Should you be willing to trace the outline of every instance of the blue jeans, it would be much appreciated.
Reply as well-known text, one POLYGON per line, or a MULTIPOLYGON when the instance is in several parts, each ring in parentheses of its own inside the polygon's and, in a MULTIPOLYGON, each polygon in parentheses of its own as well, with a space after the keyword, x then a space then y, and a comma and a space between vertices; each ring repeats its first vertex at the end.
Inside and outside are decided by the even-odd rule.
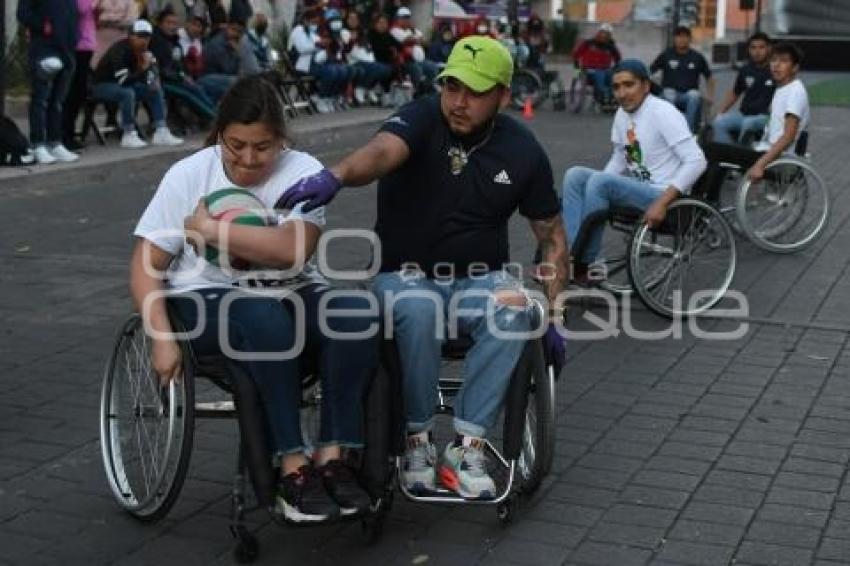
POLYGON ((760 139, 769 116, 765 114, 753 115, 744 115, 738 110, 732 110, 717 116, 713 122, 713 141, 726 144, 732 144, 736 143, 743 144, 747 134, 754 134, 756 139, 760 139), (733 139, 733 133, 738 134, 733 139))
POLYGON ((30 130, 30 141, 33 146, 40 145, 49 142, 53 144, 60 143, 63 138, 62 125, 63 105, 74 75, 74 60, 63 61, 65 67, 49 79, 41 78, 35 67, 37 62, 30 56, 31 98, 29 110, 30 130))
POLYGON ((594 87, 594 98, 598 101, 608 101, 613 98, 612 85, 612 69, 586 69, 586 73, 594 87))
MULTIPOLYGON (((318 445, 362 446, 363 396, 370 377, 377 366, 380 332, 376 325, 372 338, 342 339, 325 335, 319 323, 319 300, 328 289, 321 286, 311 286, 297 291, 293 299, 251 294, 234 287, 210 288, 173 296, 170 300, 187 329, 192 330, 198 323, 198 308, 188 295, 200 297, 205 310, 206 324, 199 337, 190 340, 195 352, 200 355, 217 354, 223 350, 218 335, 227 336, 232 349, 238 352, 281 353, 292 351, 298 334, 304 338, 303 354, 289 359, 264 359, 233 360, 256 384, 268 421, 273 449, 277 455, 303 452, 304 446, 300 422, 301 378, 306 362, 314 361, 321 380, 322 392, 321 419, 318 445), (299 297, 304 306, 302 319, 295 315, 293 304, 299 297), (220 306, 226 295, 233 300, 223 313, 220 306)), ((346 334, 364 332, 377 323, 377 317, 367 312, 368 302, 364 297, 343 296, 332 298, 328 303, 329 308, 339 312, 350 309, 346 316, 326 316, 327 327, 336 332, 346 334)))
POLYGON ((167 97, 173 97, 185 102, 196 115, 209 120, 215 118, 216 113, 215 104, 207 95, 205 91, 196 83, 182 82, 164 82, 162 84, 164 92, 167 97))
MULTIPOLYGON (((575 243, 581 225, 589 215, 602 210, 606 210, 612 206, 634 207, 643 210, 647 209, 657 197, 666 190, 622 175, 606 173, 585 167, 577 166, 567 170, 564 178, 562 190, 562 216, 567 230, 568 242, 572 248, 575 243)), ((588 265, 597 259, 601 246, 604 224, 600 224, 590 236, 581 256, 574 259, 588 265)))
POLYGON ((440 69, 438 65, 432 61, 426 59, 420 62, 410 60, 405 65, 405 69, 409 76, 415 88, 417 88, 424 83, 428 85, 432 84, 436 77, 439 73, 440 69))
POLYGON ((492 290, 516 280, 502 272, 491 272, 480 277, 460 278, 438 283, 421 275, 398 272, 389 272, 376 275, 373 289, 387 314, 387 308, 392 308, 393 334, 399 353, 403 376, 404 398, 408 433, 431 430, 438 399, 438 384, 441 362, 441 346, 443 339, 446 321, 462 335, 470 336, 474 344, 465 357, 463 385, 454 402, 454 427, 459 434, 481 437, 493 426, 499 413, 514 369, 523 350, 532 319, 530 309, 493 304, 493 315, 488 325, 487 308, 494 300, 492 290), (515 338, 497 336, 498 331, 517 333, 515 338), (451 305, 453 295, 457 304, 451 305))
POLYGON ((353 73, 353 79, 356 85, 367 88, 371 88, 380 82, 383 82, 391 78, 394 69, 389 65, 381 63, 375 63, 359 62, 351 66, 353 73))
POLYGON ((218 103, 225 93, 237 79, 237 75, 231 75, 212 73, 200 76, 197 80, 197 83, 214 105, 218 103))
POLYGON ((145 83, 135 83, 125 86, 112 82, 101 82, 93 85, 92 91, 95 98, 119 104, 122 120, 122 126, 125 132, 132 131, 135 127, 135 111, 137 99, 147 104, 155 127, 159 128, 165 125, 165 104, 162 89, 158 86, 152 87, 145 83))
POLYGON ((317 81, 318 96, 325 98, 337 96, 343 94, 349 81, 351 80, 353 74, 352 70, 347 64, 341 63, 328 63, 322 64, 312 63, 309 73, 316 77, 317 81))
POLYGON ((663 88, 663 97, 674 105, 678 109, 684 113, 690 130, 695 133, 699 126, 701 117, 702 105, 702 98, 699 90, 694 89, 683 92, 670 88, 663 88))

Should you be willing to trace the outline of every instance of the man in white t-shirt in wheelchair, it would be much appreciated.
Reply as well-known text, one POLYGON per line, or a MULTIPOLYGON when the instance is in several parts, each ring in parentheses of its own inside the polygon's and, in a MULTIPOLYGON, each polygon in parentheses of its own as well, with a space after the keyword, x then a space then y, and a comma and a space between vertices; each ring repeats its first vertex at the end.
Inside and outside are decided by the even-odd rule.
POLYGON ((589 216, 616 206, 636 208, 645 211, 645 218, 652 226, 663 222, 668 206, 682 194, 687 194, 705 169, 706 161, 683 115, 670 103, 652 94, 649 73, 645 65, 636 59, 624 59, 613 68, 612 84, 614 95, 620 106, 615 116, 611 136, 614 148, 608 163, 602 171, 579 166, 570 167, 565 174, 562 191, 562 213, 570 247, 576 254, 573 259, 573 280, 579 284, 589 284, 588 267, 597 259, 601 246, 604 224, 598 225, 589 236, 583 250, 573 248, 582 224, 589 216))
POLYGON ((782 42, 773 47, 770 62, 770 68, 776 87, 771 104, 770 116, 762 139, 751 149, 737 145, 717 143, 709 143, 703 148, 709 163, 705 181, 709 194, 717 194, 723 182, 726 172, 721 163, 735 164, 747 169, 747 176, 753 181, 758 181, 764 177, 766 167, 773 161, 783 155, 793 155, 801 135, 808 127, 810 120, 810 110, 807 92, 802 82, 797 76, 803 55, 799 47, 794 44, 782 42))

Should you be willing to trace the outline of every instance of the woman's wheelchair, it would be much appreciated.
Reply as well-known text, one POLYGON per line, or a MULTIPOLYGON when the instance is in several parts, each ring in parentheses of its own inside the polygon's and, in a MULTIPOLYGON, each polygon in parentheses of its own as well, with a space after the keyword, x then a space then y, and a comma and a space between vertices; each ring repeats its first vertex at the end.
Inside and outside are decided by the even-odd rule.
MULTIPOLYGON (((824 231, 827 225, 831 206, 831 198, 827 185, 806 159, 808 132, 802 132, 795 147, 795 156, 784 156, 771 162, 765 169, 764 177, 756 182, 744 176, 739 183, 728 183, 720 190, 721 212, 734 218, 733 226, 761 249, 776 253, 791 253, 802 250, 814 243, 824 231)), ((727 178, 740 179, 747 171, 741 166, 734 163, 720 162, 727 178)))
MULTIPOLYGON (((112 494, 117 503, 135 518, 144 522, 154 522, 163 518, 176 502, 187 474, 192 450, 196 419, 238 419, 240 434, 236 469, 231 496, 230 532, 236 540, 233 557, 240 563, 254 562, 259 552, 258 541, 245 525, 246 512, 273 507, 277 472, 272 468, 264 411, 253 381, 223 356, 196 356, 187 341, 180 342, 183 362, 182 378, 162 388, 150 364, 150 342, 139 314, 133 314, 123 324, 106 368, 101 392, 100 435, 103 463, 112 494), (246 473, 251 478, 257 505, 248 507, 245 490, 246 473), (198 401, 199 396, 213 400, 198 401)), ((372 506, 367 514, 359 516, 367 542, 374 542, 380 537, 387 508, 390 477, 385 464, 389 448, 384 419, 389 403, 386 385, 380 384, 381 372, 376 372, 364 401, 366 408, 365 444, 360 463, 362 481, 372 497, 372 506)), ((322 394, 319 379, 314 372, 306 371, 302 377, 302 428, 307 442, 318 437, 322 394)), ((180 328, 173 319, 173 328, 180 328)))
MULTIPOLYGON (((529 339, 514 370, 505 400, 502 426, 501 451, 488 441, 486 447, 492 469, 488 470, 496 482, 497 492, 492 498, 474 500, 465 499, 448 489, 440 487, 434 492, 422 493, 409 491, 399 480, 399 489, 407 499, 416 502, 456 505, 461 504, 495 506, 499 520, 506 524, 513 519, 519 497, 533 494, 552 468, 555 440, 555 387, 556 377, 553 367, 545 359, 540 339, 529 339)), ((401 474, 406 432, 404 413, 401 403, 395 403, 389 427, 391 448, 394 459, 392 467, 397 478, 401 474)), ((395 344, 392 340, 387 340, 383 349, 383 367, 389 377, 392 399, 402 399, 401 386, 402 370, 395 344)), ((459 391, 463 382, 463 377, 444 375, 439 378, 437 414, 452 415, 453 411, 450 401, 459 391)), ((450 367, 453 362, 463 361, 473 342, 462 337, 444 342, 442 350, 443 359, 450 367)), ((535 312, 542 313, 540 305, 535 302, 535 312)))
POLYGON ((572 250, 573 256, 581 258, 594 231, 607 224, 612 228, 603 239, 602 258, 589 266, 588 274, 591 281, 598 280, 600 287, 618 296, 635 294, 648 309, 661 316, 671 318, 697 315, 710 309, 722 300, 733 279, 736 265, 736 246, 731 227, 712 199, 702 200, 707 196, 696 190, 694 197, 679 198, 669 206, 663 224, 652 228, 643 220, 644 211, 634 208, 614 207, 589 216, 581 226, 572 250))

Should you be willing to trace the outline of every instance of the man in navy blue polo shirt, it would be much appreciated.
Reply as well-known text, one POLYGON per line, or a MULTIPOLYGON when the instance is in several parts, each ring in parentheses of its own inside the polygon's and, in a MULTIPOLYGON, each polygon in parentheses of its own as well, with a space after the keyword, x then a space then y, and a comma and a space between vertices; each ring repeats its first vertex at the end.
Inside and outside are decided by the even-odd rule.
POLYGON ((650 73, 662 72, 662 80, 663 96, 684 113, 691 131, 695 133, 699 126, 703 103, 700 91, 700 76, 704 76, 707 82, 706 91, 706 102, 710 104, 714 94, 714 83, 709 66, 704 56, 690 47, 692 38, 690 29, 684 26, 679 26, 674 30, 673 46, 666 49, 654 60, 650 67, 650 73))
MULTIPOLYGON (((439 78, 444 82, 440 94, 422 97, 401 108, 366 145, 334 166, 298 183, 286 192, 279 206, 288 207, 307 200, 304 211, 329 201, 342 185, 363 185, 379 179, 377 232, 382 244, 380 272, 375 279, 374 290, 392 316, 392 325, 401 360, 408 436, 402 479, 408 489, 427 492, 436 489, 437 454, 431 435, 445 326, 471 338, 474 343, 465 359, 464 384, 454 403, 455 439, 446 446, 438 474, 443 484, 467 499, 495 497, 495 484, 487 472, 484 451, 486 432, 494 425, 530 329, 531 309, 518 281, 504 268, 509 263, 508 220, 517 209, 527 219, 543 250, 543 260, 554 266, 554 274, 543 285, 550 305, 556 305, 568 273, 566 240, 548 157, 529 129, 499 111, 509 105, 513 63, 508 50, 495 39, 472 35, 456 43, 439 78)), ((564 358, 564 339, 551 322, 544 339, 548 358, 559 370, 564 358)), ((563 307, 550 309, 551 317, 563 317, 563 307)))
POLYGON ((713 123, 714 141, 725 144, 742 143, 749 137, 756 139, 760 138, 769 117, 771 100, 776 87, 769 67, 770 49, 770 40, 768 35, 763 32, 757 32, 748 39, 749 61, 740 69, 734 84, 718 110, 718 114, 713 123), (743 93, 739 111, 731 109, 743 93))

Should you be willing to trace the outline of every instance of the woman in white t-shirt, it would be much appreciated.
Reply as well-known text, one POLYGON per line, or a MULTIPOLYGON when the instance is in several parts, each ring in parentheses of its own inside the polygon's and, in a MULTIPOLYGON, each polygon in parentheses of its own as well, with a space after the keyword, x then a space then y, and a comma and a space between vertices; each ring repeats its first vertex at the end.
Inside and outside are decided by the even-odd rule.
POLYGON ((180 375, 181 353, 172 335, 165 303, 188 329, 196 329, 200 334, 191 340, 194 351, 201 355, 223 353, 256 384, 268 423, 274 457, 280 459, 281 476, 272 510, 295 522, 315 522, 364 510, 370 503, 341 447, 362 447, 362 398, 367 379, 377 365, 378 339, 374 317, 368 314, 369 301, 361 295, 323 297, 330 288, 308 259, 313 255, 324 224, 324 211, 322 207, 306 212, 298 205, 291 211, 275 210, 275 224, 264 227, 229 224, 212 219, 201 198, 216 190, 234 186, 249 190, 271 211, 286 189, 303 177, 321 171, 323 166, 313 157, 286 147, 285 108, 274 86, 260 74, 239 79, 223 97, 207 147, 171 166, 135 229, 137 240, 131 262, 131 294, 148 328, 152 329, 152 363, 163 384, 180 375), (308 358, 316 362, 322 385, 321 429, 313 462, 306 455, 300 427, 301 376, 299 364, 308 358), (230 254, 266 268, 261 271, 228 271, 209 263, 195 251, 206 245, 227 249, 230 254), (291 353, 303 347, 303 354, 293 357, 291 353), (337 333, 332 340, 326 329, 337 333), (351 317, 359 309, 365 315, 351 317))
POLYGON ((704 149, 709 162, 705 182, 710 195, 717 195, 723 182, 726 170, 720 163, 733 163, 749 169, 746 175, 755 182, 763 178, 766 166, 782 155, 794 154, 799 137, 808 127, 810 119, 810 112, 807 92, 802 82, 797 77, 802 59, 802 51, 793 43, 777 43, 772 49, 770 68, 776 87, 771 103, 770 115, 763 139, 752 149, 737 145, 714 143, 707 144, 704 149))

